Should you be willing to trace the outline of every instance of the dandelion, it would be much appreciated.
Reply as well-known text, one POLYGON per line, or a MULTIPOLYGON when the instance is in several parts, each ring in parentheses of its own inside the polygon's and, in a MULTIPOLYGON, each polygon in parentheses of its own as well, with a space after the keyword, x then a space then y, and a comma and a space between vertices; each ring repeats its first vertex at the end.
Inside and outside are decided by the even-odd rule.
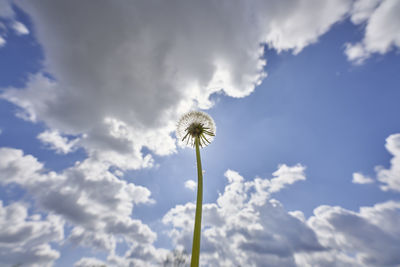
POLYGON ((202 168, 200 154, 200 147, 206 146, 212 142, 215 136, 216 130, 215 124, 212 118, 207 113, 196 111, 192 111, 182 116, 177 125, 177 137, 188 146, 195 147, 196 151, 197 169, 198 176, 196 209, 194 231, 192 248, 191 267, 195 267, 199 266, 200 246, 201 227, 202 207, 203 183, 202 168))
POLYGON ((178 123, 177 128, 177 137, 188 146, 195 147, 196 145, 196 138, 199 138, 199 143, 200 147, 206 146, 212 142, 216 131, 215 124, 212 118, 206 113, 198 111, 191 111, 182 116, 178 123))

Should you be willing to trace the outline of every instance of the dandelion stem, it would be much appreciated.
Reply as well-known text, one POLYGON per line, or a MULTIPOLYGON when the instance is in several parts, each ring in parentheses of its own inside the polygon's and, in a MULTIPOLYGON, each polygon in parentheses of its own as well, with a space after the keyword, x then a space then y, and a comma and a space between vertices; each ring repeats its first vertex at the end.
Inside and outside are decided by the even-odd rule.
POLYGON ((199 267, 200 245, 201 229, 202 209, 203 181, 202 170, 199 145, 200 143, 200 137, 195 137, 196 156, 197 162, 198 181, 197 192, 197 196, 196 209, 195 220, 193 240, 192 250, 191 267, 199 267))

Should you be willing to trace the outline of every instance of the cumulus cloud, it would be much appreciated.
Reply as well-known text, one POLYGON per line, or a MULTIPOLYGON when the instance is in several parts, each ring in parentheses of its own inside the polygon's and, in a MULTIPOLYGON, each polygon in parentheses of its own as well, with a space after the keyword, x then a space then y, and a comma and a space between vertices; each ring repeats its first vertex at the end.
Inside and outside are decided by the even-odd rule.
MULTIPOLYGON (((305 179, 304 174, 304 167, 300 165, 293 166, 281 165, 274 174, 275 178, 269 179, 257 178, 251 181, 247 181, 237 172, 229 170, 225 173, 228 183, 224 191, 218 198, 216 202, 203 204, 203 216, 202 255, 201 260, 203 266, 262 266, 267 262, 272 266, 295 266, 294 256, 295 252, 311 252, 324 250, 318 241, 314 232, 303 222, 286 211, 280 202, 270 197, 271 194, 284 188, 275 184, 291 184, 297 181, 305 179)), ((188 203, 184 205, 179 205, 169 211, 163 218, 163 222, 172 226, 170 234, 176 246, 182 245, 186 250, 190 251, 191 245, 195 207, 195 203, 188 203)))
POLYGON ((50 242, 59 242, 63 240, 64 234, 63 228, 64 222, 59 216, 50 215, 42 219, 41 215, 37 214, 29 216, 27 207, 22 203, 16 202, 5 207, 0 200, 0 266, 9 266, 17 264, 23 264, 28 266, 37 267, 43 266, 48 267, 53 266, 54 261, 60 256, 60 253, 51 247, 50 242))
MULTIPOLYGON (((31 155, 24 155, 21 150, 2 148, 0 152, 0 178, 3 184, 15 183, 26 189, 35 200, 38 206, 50 213, 56 214, 74 226, 67 238, 72 242, 85 246, 109 251, 108 263, 115 266, 121 266, 128 263, 139 265, 149 264, 150 258, 155 266, 165 259, 167 251, 153 247, 156 236, 148 226, 130 217, 134 205, 151 201, 149 197, 151 193, 146 189, 117 179, 109 170, 109 165, 89 159, 59 173, 44 171, 43 164, 31 155), (117 241, 123 238, 131 246, 123 256, 114 255, 117 241)), ((204 226, 211 228, 204 231, 205 238, 203 243, 207 251, 222 250, 224 246, 221 240, 230 244, 232 250, 222 251, 220 255, 226 260, 225 264, 248 261, 253 264, 258 264, 267 259, 275 261, 277 265, 293 263, 293 251, 314 250, 322 249, 312 232, 295 217, 287 213, 277 200, 270 199, 270 195, 283 189, 288 185, 305 179, 304 171, 305 167, 301 165, 289 166, 282 164, 270 180, 259 178, 247 182, 236 172, 229 170, 225 174, 229 183, 215 204, 204 204, 204 226), (297 234, 298 230, 305 235, 300 237, 297 234), (264 245, 264 240, 272 241, 264 245), (274 218, 269 221, 269 215, 274 218)), ((193 217, 195 206, 192 202, 173 209, 164 216, 163 222, 172 224, 174 228, 170 234, 176 245, 182 245, 190 252, 193 217)), ((206 259, 215 264, 219 259, 210 254, 206 259)))
MULTIPOLYGON (((279 166, 270 179, 257 177, 252 180, 245 179, 237 172, 230 170, 226 171, 227 185, 214 203, 204 203, 203 208, 202 251, 202 264, 206 266, 264 266, 266 261, 272 266, 394 266, 399 265, 400 233, 397 225, 400 220, 400 202, 390 201, 369 207, 363 207, 357 212, 338 207, 320 206, 314 210, 314 215, 307 219, 301 211, 286 211, 282 204, 271 196, 290 185, 305 180, 305 167, 301 165, 288 166, 283 164, 279 166)), ((105 263, 109 266, 159 266, 168 256, 168 250, 155 247, 156 234, 143 222, 131 218, 131 212, 135 205, 152 202, 148 189, 117 179, 109 170, 110 165, 88 159, 59 173, 48 172, 37 159, 18 150, 9 148, 0 148, 0 180, 3 185, 16 184, 25 189, 35 201, 35 206, 47 212, 47 216, 36 214, 28 215, 26 207, 18 203, 7 206, 0 206, 0 223, 5 222, 0 229, 0 254, 19 244, 18 254, 7 253, 3 261, 8 264, 19 258, 27 259, 34 266, 50 266, 60 254, 51 247, 51 242, 59 242, 64 239, 63 232, 64 222, 71 226, 71 231, 65 239, 82 246, 108 251, 108 257, 104 262, 93 258, 81 258, 74 266, 85 266, 105 263), (129 248, 122 255, 118 255, 115 250, 117 242, 125 242, 129 248)), ((191 246, 195 206, 193 202, 171 208, 161 220, 169 228, 168 232, 175 247, 190 251, 191 246)), ((397 135, 388 138, 387 148, 397 154, 397 135)))
POLYGON ((374 183, 374 180, 371 178, 363 175, 362 173, 356 172, 357 173, 353 173, 353 176, 352 183, 359 184, 365 184, 374 183))
POLYGON ((84 147, 90 156, 101 158, 123 169, 135 169, 152 166, 153 162, 151 155, 144 155, 141 150, 145 147, 157 155, 166 155, 176 151, 175 140, 169 135, 174 131, 176 118, 191 108, 210 108, 213 104, 209 97, 215 93, 223 93, 232 97, 243 97, 249 95, 265 76, 264 44, 279 51, 288 50, 298 53, 306 46, 313 43, 335 23, 343 19, 351 6, 351 0, 319 1, 236 1, 229 3, 210 1, 185 1, 179 0, 168 2, 154 0, 142 2, 130 1, 96 1, 96 9, 90 1, 65 1, 59 2, 42 0, 38 1, 19 1, 17 5, 31 16, 35 30, 35 35, 44 48, 46 64, 43 72, 50 73, 54 80, 41 73, 32 75, 23 89, 9 88, 0 96, 21 107, 19 115, 32 121, 44 121, 51 130, 57 130, 63 135, 88 136, 78 144, 84 147))
POLYGON ((316 253, 307 255, 301 254, 297 254, 297 259, 301 266, 396 266, 400 264, 400 257, 398 253, 400 246, 400 233, 397 225, 400 221, 400 202, 389 201, 384 203, 377 204, 371 207, 362 207, 359 212, 350 211, 340 207, 320 206, 314 210, 314 216, 308 219, 307 223, 316 233, 321 244, 330 250, 316 253))
POLYGON ((260 18, 262 22, 264 36, 266 42, 271 48, 275 48, 278 51, 293 49, 294 53, 299 53, 302 49, 308 45, 316 42, 320 36, 329 30, 331 26, 345 18, 351 7, 352 1, 343 0, 333 1, 282 1, 278 2, 270 1, 260 1, 263 6, 259 12, 260 18))
POLYGON ((80 245, 111 252, 115 250, 117 242, 122 241, 132 244, 139 244, 145 247, 150 246, 156 239, 156 234, 146 225, 139 220, 130 218, 134 206, 143 203, 152 203, 150 192, 147 188, 120 180, 109 171, 109 165, 90 159, 84 161, 60 173, 48 172, 43 168, 43 164, 31 155, 24 155, 21 150, 6 148, 0 148, 0 181, 1 185, 16 184, 25 189, 34 200, 37 207, 51 214, 57 215, 73 226, 70 234, 67 238, 72 242, 80 245))
POLYGON ((353 23, 358 24, 365 23, 365 34, 362 41, 354 44, 347 44, 345 51, 348 59, 358 64, 362 63, 366 59, 372 54, 375 53, 384 54, 394 49, 400 48, 400 34, 398 30, 400 23, 400 19, 398 15, 400 12, 400 0, 385 0, 381 1, 375 0, 357 0, 354 4, 351 14, 351 19, 353 23))
POLYGON ((24 156, 23 151, 11 148, 0 148, 0 176, 2 184, 8 184, 13 183, 30 185, 32 183, 39 180, 40 182, 40 172, 43 168, 43 164, 37 161, 37 159, 30 155, 24 156))
MULTIPOLYGON (((277 51, 290 50, 295 54, 314 42, 335 23, 344 19, 351 9, 353 23, 366 23, 366 36, 361 43, 347 45, 350 60, 362 59, 376 52, 385 53, 398 43, 392 25, 396 25, 398 1, 386 0, 380 4, 357 1, 353 6, 351 0, 319 1, 237 1, 230 3, 210 1, 97 1, 95 6, 89 1, 19 1, 17 5, 31 16, 36 36, 43 47, 45 55, 45 69, 30 76, 24 88, 4 88, 0 97, 20 106, 17 116, 33 122, 44 121, 49 129, 37 138, 61 153, 68 153, 80 145, 88 152, 88 158, 59 173, 47 171, 37 159, 17 149, 0 148, 0 180, 3 185, 16 184, 26 190, 34 200, 36 206, 50 214, 45 220, 31 220, 44 223, 54 217, 73 225, 67 240, 81 245, 108 251, 107 265, 119 266, 160 264, 167 251, 153 247, 156 235, 147 225, 130 217, 135 205, 151 203, 150 192, 145 188, 119 179, 109 168, 117 166, 119 171, 153 166, 153 157, 143 152, 145 147, 157 155, 167 155, 176 151, 175 140, 171 137, 177 117, 191 108, 210 108, 213 104, 210 99, 211 94, 222 93, 232 97, 246 97, 265 79, 264 44, 277 51), (117 242, 126 242, 130 248, 121 256, 114 254, 117 242), (382 26, 387 33, 381 40, 377 37, 382 26)), ((307 220, 300 211, 287 212, 279 201, 272 199, 271 195, 298 181, 305 180, 305 167, 281 165, 270 179, 257 178, 247 182, 238 172, 226 171, 228 184, 215 203, 204 204, 202 260, 211 266, 231 266, 236 263, 246 266, 261 266, 267 261, 273 266, 315 266, 371 264, 399 264, 391 249, 383 253, 386 259, 379 258, 368 238, 369 233, 377 239, 380 246, 390 245, 397 250, 399 240, 387 238, 389 234, 398 234, 389 222, 397 220, 398 208, 396 202, 385 203, 353 212, 342 208, 322 206, 316 209, 314 216, 307 220), (325 239, 335 239, 331 245, 325 239), (347 237, 348 245, 341 241, 347 237)), ((174 242, 190 251, 195 204, 189 203, 172 208, 163 218, 163 222, 172 226, 170 234, 174 242)), ((394 156, 391 169, 378 169, 378 180, 384 184, 383 189, 398 190, 398 136, 388 140, 388 149, 394 156)), ((47 255, 45 260, 35 258, 34 262, 49 264, 59 256, 48 243, 58 239, 49 238, 36 246, 27 244, 21 251, 27 255, 47 255)), ((9 1, 0 0, 0 16, 14 17, 9 1)), ((102 263, 90 257, 77 261, 76 266, 102 263)), ((22 216, 21 226, 32 221, 22 216)))
POLYGON ((184 186, 185 184, 185 187, 193 191, 195 190, 197 186, 197 182, 196 182, 193 180, 186 180, 184 186))
MULTIPOLYGON (((216 202, 203 204, 202 241, 202 266, 264 266, 267 261, 269 266, 395 266, 400 265, 400 258, 398 254, 400 243, 400 233, 398 227, 400 220, 400 202, 392 201, 377 204, 371 207, 361 207, 358 212, 335 206, 320 206, 315 209, 313 216, 307 219, 301 211, 287 212, 278 200, 271 198, 271 194, 276 191, 271 185, 274 178, 270 179, 255 178, 254 180, 246 180, 238 173, 230 170, 225 173, 228 183, 216 202)), ((195 203, 188 203, 184 205, 178 205, 169 211, 163 218, 164 223, 173 226, 169 234, 177 246, 182 246, 190 252, 195 208, 195 203)), ((284 180, 297 181, 303 180, 303 169, 299 165, 282 167, 273 174, 286 173, 284 180), (288 179, 289 173, 293 173, 293 177, 299 178, 288 179)))

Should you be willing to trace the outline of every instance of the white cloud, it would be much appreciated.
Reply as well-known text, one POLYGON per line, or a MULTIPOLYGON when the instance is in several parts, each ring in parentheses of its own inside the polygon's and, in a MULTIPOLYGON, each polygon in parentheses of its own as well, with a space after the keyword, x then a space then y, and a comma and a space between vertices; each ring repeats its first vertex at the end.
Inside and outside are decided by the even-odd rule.
MULTIPOLYGON (((398 132, 397 134, 393 134, 389 136, 386 140, 385 146, 389 153, 393 155, 393 157, 391 160, 391 165, 388 169, 382 166, 375 166, 376 176, 376 180, 380 181, 380 186, 381 190, 386 191, 391 191, 400 192, 400 135, 398 132)), ((372 178, 366 177, 359 173, 353 173, 353 183, 371 183, 375 181, 372 178)))
POLYGON ((4 19, 5 23, 0 22, 0 48, 6 45, 7 42, 6 39, 8 28, 7 26, 14 30, 17 35, 24 35, 29 34, 29 30, 28 29, 25 25, 15 19, 15 13, 12 6, 12 1, 8 0, 0 0, 0 18, 4 19))
POLYGON ((398 253, 400 246, 400 232, 398 228, 398 223, 400 220, 400 202, 389 201, 384 203, 377 204, 372 207, 362 207, 359 212, 350 211, 340 207, 320 206, 314 210, 314 216, 308 219, 307 223, 316 233, 321 244, 329 249, 327 252, 317 253, 307 255, 301 254, 298 255, 298 262, 306 263, 301 266, 396 266, 400 264, 400 257, 398 253))
MULTIPOLYGON (((286 212, 280 202, 270 198, 270 194, 284 188, 275 184, 291 184, 295 181, 304 179, 304 167, 298 165, 291 167, 282 164, 274 174, 275 178, 270 180, 258 178, 248 182, 236 172, 229 170, 225 173, 228 183, 223 193, 218 198, 216 203, 203 203, 202 242, 202 252, 201 260, 203 266, 262 266, 267 262, 272 266, 295 266, 294 253, 305 251, 311 252, 323 250, 312 230, 300 220, 286 212)), ((176 246, 181 245, 189 252, 191 248, 191 244, 195 209, 195 203, 188 203, 184 205, 179 205, 169 211, 163 218, 164 224, 170 224, 174 228, 169 232, 176 246)))
POLYGON ((251 93, 265 76, 263 69, 265 65, 263 44, 280 51, 289 50, 298 53, 306 46, 313 43, 335 23, 343 19, 346 13, 351 7, 351 0, 319 1, 235 1, 227 6, 224 2, 206 1, 187 1, 179 0, 171 2, 147 1, 114 2, 104 1, 96 2, 96 9, 91 2, 73 1, 56 2, 49 0, 38 4, 33 1, 21 1, 16 3, 31 16, 39 42, 43 45, 46 61, 44 72, 51 73, 55 81, 39 73, 30 78, 23 90, 9 88, 0 96, 21 107, 20 116, 33 121, 44 121, 50 129, 59 130, 61 135, 87 135, 86 139, 79 143, 92 156, 100 158, 123 169, 134 169, 153 166, 152 155, 143 155, 141 151, 145 147, 159 155, 168 155, 176 150, 175 141, 169 134, 174 131, 176 119, 184 112, 194 107, 207 108, 212 106, 210 95, 222 92, 231 97, 244 97, 251 93))
POLYGON ((283 164, 279 166, 278 165, 278 170, 273 173, 274 178, 272 179, 271 180, 269 192, 277 192, 286 187, 286 185, 290 185, 298 181, 304 180, 306 179, 304 171, 305 171, 306 167, 299 164, 296 165, 291 167, 286 165, 287 164, 283 164))
MULTIPOLYGON (((272 266, 379 266, 400 264, 398 253, 400 246, 400 231, 397 226, 400 219, 400 203, 393 201, 377 204, 372 207, 362 207, 359 212, 350 211, 340 207, 321 206, 316 208, 313 216, 307 219, 301 211, 287 212, 279 201, 270 196, 295 182, 305 180, 305 167, 299 164, 294 166, 280 165, 270 179, 258 178, 246 180, 237 172, 229 170, 225 173, 228 183, 216 203, 203 203, 202 264, 206 266, 262 266, 267 262, 272 266)), ((60 254, 51 247, 50 242, 62 242, 64 221, 73 228, 65 239, 80 245, 109 252, 106 262, 90 258, 82 258, 74 266, 105 263, 109 266, 159 266, 168 256, 168 251, 154 246, 156 235, 148 226, 130 217, 134 205, 151 202, 150 193, 147 189, 118 179, 109 171, 109 165, 90 158, 60 173, 47 172, 33 156, 25 155, 19 150, 4 147, 0 151, 0 180, 3 185, 15 183, 24 188, 35 201, 35 206, 49 213, 44 220, 40 214, 27 215, 27 208, 19 204, 0 208, 0 222, 8 222, 6 226, 0 228, 0 253, 3 240, 7 240, 5 250, 16 242, 24 249, 4 260, 8 265, 18 256, 41 266, 50 265, 60 254), (117 255, 115 250, 117 242, 125 242, 128 248, 122 255, 117 255), (27 231, 31 237, 21 237, 33 224, 35 231, 27 231), (32 253, 44 256, 30 258, 32 253), (13 210, 9 214, 1 210, 13 210)), ((163 223, 172 227, 169 232, 175 247, 190 251, 191 247, 195 203, 174 206, 162 219, 163 223)), ((392 135, 387 142, 387 147, 394 155, 398 153, 398 135, 392 135)))
MULTIPOLYGON (((59 134, 50 134, 42 140, 58 151, 70 151, 75 146, 61 136, 84 136, 78 143, 88 152, 89 158, 59 173, 49 172, 33 156, 23 155, 23 151, 7 148, 0 149, 0 180, 2 184, 15 183, 27 190, 37 207, 73 225, 68 240, 81 245, 110 251, 107 263, 115 266, 152 264, 157 265, 166 254, 165 250, 154 248, 156 234, 143 222, 130 218, 135 205, 152 202, 148 189, 119 179, 109 170, 113 164, 122 170, 149 167, 153 164, 152 156, 143 154, 142 149, 146 147, 159 156, 175 152, 175 141, 170 135, 180 114, 194 107, 210 108, 212 93, 222 92, 231 97, 244 97, 251 93, 264 77, 263 43, 278 51, 291 50, 295 53, 314 42, 335 23, 343 19, 351 7, 352 1, 237 1, 228 5, 223 2, 208 1, 142 2, 120 2, 98 1, 95 9, 91 2, 47 0, 38 5, 35 1, 21 1, 17 3, 31 16, 46 57, 44 72, 52 73, 54 80, 41 73, 31 75, 24 89, 6 88, 1 96, 20 107, 19 116, 33 122, 44 121, 52 133, 57 129, 59 134), (129 248, 123 256, 114 255, 117 242, 126 242, 129 248)), ((391 250, 383 252, 386 261, 373 253, 367 237, 371 232, 382 246, 390 244, 397 249, 398 239, 388 240, 387 233, 398 233, 390 225, 390 218, 396 218, 396 203, 377 206, 354 213, 341 208, 319 207, 309 221, 298 211, 288 213, 279 201, 271 199, 271 195, 298 181, 305 180, 304 167, 281 165, 270 180, 261 178, 247 181, 235 171, 226 171, 228 184, 215 203, 204 204, 203 261, 212 266, 230 266, 237 263, 246 266, 262 265, 267 261, 273 266, 316 266, 315 262, 323 262, 342 266, 373 262, 386 263, 389 259, 398 264, 391 250), (345 224, 338 223, 333 219, 343 220, 348 217, 357 218, 349 228, 359 226, 360 230, 334 241, 330 251, 324 248, 326 240, 346 231, 345 224), (343 245, 342 238, 348 238, 349 246, 343 245), (379 224, 375 223, 376 218, 382 218, 379 224)), ((367 22, 366 37, 362 43, 348 46, 358 48, 352 52, 354 61, 375 52, 388 51, 388 45, 395 33, 386 27, 388 33, 377 47, 366 45, 375 41, 367 36, 376 36, 375 30, 396 19, 388 8, 394 1, 386 0, 376 8, 354 7, 352 19, 354 23, 367 22)), ((171 237, 177 245, 183 245, 190 252, 195 204, 189 203, 172 208, 163 218, 163 222, 172 225, 171 237)), ((380 169, 377 177, 388 189, 397 190, 398 143, 392 139, 388 148, 395 156, 390 170, 380 169)), ((47 262, 53 261, 58 255, 46 243, 36 249, 40 255, 52 255, 47 262)), ((93 259, 85 258, 75 264, 98 263, 93 259)))
POLYGON ((394 134, 389 136, 386 140, 386 149, 394 156, 391 160, 391 165, 390 169, 386 169, 380 166, 376 167, 377 174, 377 178, 382 184, 381 189, 385 191, 390 190, 400 192, 400 134, 394 134))
POLYGON ((9 148, 0 148, 0 184, 5 185, 15 183, 27 191, 34 201, 36 207, 61 217, 72 226, 71 234, 67 237, 70 241, 80 245, 113 252, 117 242, 125 242, 129 244, 140 244, 145 247, 151 246, 156 239, 156 234, 146 225, 139 220, 130 218, 134 206, 143 203, 152 203, 153 201, 150 197, 150 192, 147 188, 120 180, 109 171, 110 165, 91 159, 86 160, 60 173, 47 172, 39 162, 32 155, 23 155, 23 151, 9 148))
POLYGON ((80 141, 79 137, 72 140, 70 140, 66 137, 62 137, 60 133, 58 131, 52 130, 54 131, 45 131, 39 134, 37 137, 40 141, 49 146, 49 148, 55 150, 57 154, 58 153, 63 154, 67 154, 74 151, 77 147, 76 144, 80 141))
POLYGON ((83 258, 74 264, 74 267, 97 267, 106 266, 106 263, 103 261, 99 260, 95 258, 83 258))
POLYGON ((18 21, 14 21, 12 24, 12 28, 13 28, 17 35, 25 35, 29 34, 29 30, 28 29, 25 25, 18 21))
POLYGON ((353 173, 353 176, 352 183, 359 184, 365 184, 374 183, 374 180, 372 178, 364 176, 362 173, 356 172, 357 173, 353 173))
POLYGON ((185 187, 193 191, 195 190, 197 186, 197 182, 196 182, 193 180, 186 180, 184 186, 185 184, 185 187))
POLYGON ((162 261, 166 258, 168 251, 165 249, 157 249, 153 246, 149 246, 144 244, 137 243, 130 247, 123 257, 119 257, 111 254, 108 258, 108 262, 113 266, 144 266, 155 267, 162 266, 162 261))
POLYGON ((365 52, 364 46, 360 43, 353 44, 347 43, 345 45, 345 53, 348 59, 349 60, 358 65, 362 64, 370 55, 370 53, 366 51, 365 52))
POLYGON ((23 264, 27 266, 37 267, 44 266, 48 267, 53 266, 54 261, 60 256, 60 253, 52 248, 49 243, 52 242, 59 242, 63 240, 64 234, 63 228, 64 222, 58 216, 50 215, 46 218, 42 220, 39 214, 28 216, 28 211, 24 204, 16 202, 5 207, 0 200, 0 266, 9 266, 17 264, 23 264))
MULTIPOLYGON (((257 178, 251 181, 245 179, 236 172, 228 170, 225 174, 229 182, 215 203, 203 203, 203 208, 201 260, 203 266, 265 266, 266 261, 271 266, 354 266, 396 266, 400 264, 400 258, 398 254, 400 246, 400 232, 398 225, 400 218, 400 202, 390 201, 369 207, 362 207, 359 212, 351 211, 341 207, 319 206, 314 211, 314 215, 307 219, 301 211, 287 212, 279 201, 271 198, 273 189, 271 180, 257 178)), ((163 218, 163 222, 172 226, 170 234, 176 246, 182 246, 190 252, 191 246, 195 206, 194 202, 183 205, 178 205, 169 211, 163 218)), ((299 165, 282 168, 283 164, 278 171, 273 174, 286 173, 284 180, 289 181, 299 181, 304 179, 295 178, 289 179, 289 172, 295 177, 304 170, 299 165)))
POLYGON ((43 164, 38 162, 37 159, 30 155, 24 156, 22 151, 20 150, 9 148, 0 148, 0 180, 2 184, 6 184, 13 183, 29 185, 36 182, 41 180, 39 171, 43 169, 43 164))
POLYGON ((347 44, 345 52, 349 60, 353 61, 356 63, 361 63, 373 53, 377 53, 384 54, 394 49, 400 48, 400 33, 398 29, 400 26, 400 18, 398 15, 400 12, 400 0, 385 0, 381 1, 371 0, 359 0, 355 2, 352 12, 351 19, 355 24, 366 23, 364 39, 360 42, 355 44, 347 44))
POLYGON ((302 49, 308 45, 316 42, 320 36, 329 30, 332 25, 344 19, 351 7, 352 1, 343 0, 331 1, 313 1, 303 0, 301 1, 281 1, 277 2, 269 1, 260 1, 264 7, 259 11, 260 19, 263 24, 263 33, 268 44, 279 51, 293 49, 294 53, 299 53, 302 49))
POLYGON ((366 22, 369 18, 374 12, 377 7, 382 1, 380 0, 356 0, 353 5, 351 13, 351 21, 355 24, 360 24, 366 22))

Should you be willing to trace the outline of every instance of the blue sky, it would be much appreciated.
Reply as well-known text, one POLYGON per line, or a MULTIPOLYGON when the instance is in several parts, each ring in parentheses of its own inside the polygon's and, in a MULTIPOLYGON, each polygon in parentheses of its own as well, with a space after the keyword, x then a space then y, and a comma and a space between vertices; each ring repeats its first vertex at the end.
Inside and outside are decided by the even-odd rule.
POLYGON ((217 134, 213 143, 201 150, 204 173, 204 198, 201 265, 207 266, 398 266, 400 207, 400 91, 399 22, 400 1, 339 0, 330 2, 294 1, 256 1, 227 3, 210 1, 136 2, 99 2, 94 9, 92 1, 41 1, 39 5, 25 1, 13 2, 0 0, 0 267, 21 263, 25 266, 161 266, 173 248, 190 252, 194 217, 196 169, 194 150, 181 147, 175 136, 175 125, 180 116, 190 110, 203 110, 212 116, 217 126, 217 134))

